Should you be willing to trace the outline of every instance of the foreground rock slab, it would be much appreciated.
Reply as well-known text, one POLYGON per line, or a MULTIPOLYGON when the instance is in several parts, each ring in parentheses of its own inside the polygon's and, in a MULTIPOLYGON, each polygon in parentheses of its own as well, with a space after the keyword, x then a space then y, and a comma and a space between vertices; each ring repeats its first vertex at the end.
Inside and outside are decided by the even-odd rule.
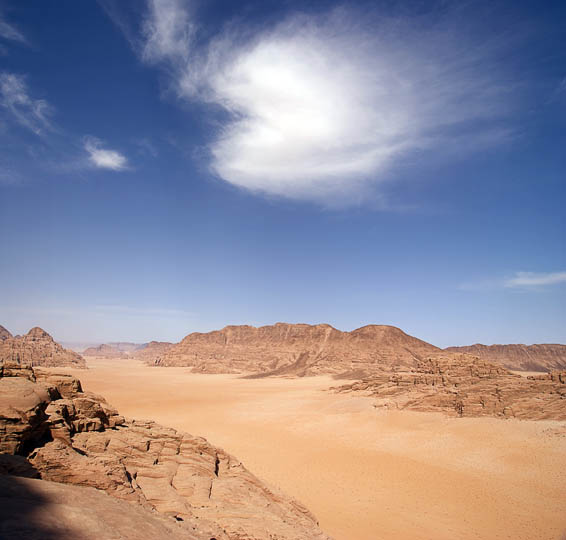
POLYGON ((203 439, 146 421, 125 420, 101 397, 82 390, 79 381, 72 377, 5 363, 0 380, 0 452, 4 452, 4 459, 0 459, 0 471, 13 474, 37 475, 40 479, 97 489, 149 511, 154 511, 182 524, 199 538, 241 540, 299 540, 328 538, 318 527, 316 520, 304 506, 281 493, 268 487, 252 474, 236 459, 203 439), (28 468, 13 459, 24 456, 28 468))
POLYGON ((196 540, 204 536, 196 536, 186 525, 165 518, 157 513, 116 499, 96 489, 78 487, 40 480, 17 477, 9 475, 0 475, 0 537, 4 540, 111 540, 115 539, 148 540, 162 539, 181 540, 196 540))

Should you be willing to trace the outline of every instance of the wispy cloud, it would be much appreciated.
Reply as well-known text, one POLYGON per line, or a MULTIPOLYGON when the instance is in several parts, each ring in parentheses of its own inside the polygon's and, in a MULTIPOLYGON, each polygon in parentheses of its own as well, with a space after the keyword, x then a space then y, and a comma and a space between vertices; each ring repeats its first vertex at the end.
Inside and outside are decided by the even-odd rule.
POLYGON ((189 16, 188 3, 177 0, 148 0, 148 13, 143 25, 143 34, 145 41, 142 54, 144 59, 150 62, 156 62, 166 59, 175 59, 181 61, 186 61, 189 55, 192 41, 195 31, 195 27, 189 16))
POLYGON ((50 120, 52 109, 50 105, 43 99, 34 99, 30 97, 28 88, 24 77, 13 73, 4 72, 0 74, 0 105, 9 115, 14 120, 22 126, 28 129, 37 135, 42 135, 51 130, 52 126, 50 120))
POLYGON ((209 145, 210 167, 217 176, 237 186, 264 194, 321 201, 357 199, 369 185, 385 180, 396 165, 403 164, 407 155, 440 149, 444 155, 456 148, 476 149, 495 146, 509 140, 512 130, 507 119, 513 103, 498 58, 505 40, 476 35, 460 14, 452 18, 445 11, 427 20, 368 18, 343 8, 324 15, 292 15, 275 26, 258 31, 238 25, 228 25, 220 35, 204 41, 191 3, 180 0, 148 0, 140 41, 129 39, 145 62, 164 65, 178 98, 214 105, 228 114, 215 138, 209 145))
POLYGON ((84 148, 89 155, 89 160, 95 167, 117 171, 121 171, 128 168, 128 161, 126 157, 118 151, 109 149, 103 147, 103 143, 98 139, 90 136, 84 138, 84 148))
POLYGON ((28 43, 25 37, 15 26, 11 25, 3 18, 0 12, 0 38, 1 38, 22 43, 28 43))
POLYGON ((514 277, 508 279, 504 282, 504 286, 510 288, 520 288, 539 287, 555 285, 563 283, 566 283, 566 271, 562 272, 551 272, 547 273, 525 272, 517 272, 514 277))

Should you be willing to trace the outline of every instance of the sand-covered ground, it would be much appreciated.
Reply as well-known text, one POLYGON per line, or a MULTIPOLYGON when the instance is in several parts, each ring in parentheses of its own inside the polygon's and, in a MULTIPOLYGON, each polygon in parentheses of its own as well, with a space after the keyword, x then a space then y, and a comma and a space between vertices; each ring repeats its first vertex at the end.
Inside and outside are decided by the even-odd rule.
POLYGON ((251 471, 305 503, 319 519, 323 529, 338 540, 367 540, 544 539, 561 540, 566 537, 566 423, 488 419, 456 419, 437 414, 375 410, 370 398, 334 394, 323 390, 337 383, 330 378, 242 380, 234 376, 190 374, 187 368, 152 368, 131 360, 89 360, 89 370, 58 370, 75 373, 83 382, 83 388, 104 395, 124 416, 149 419, 205 437, 241 459, 251 471))

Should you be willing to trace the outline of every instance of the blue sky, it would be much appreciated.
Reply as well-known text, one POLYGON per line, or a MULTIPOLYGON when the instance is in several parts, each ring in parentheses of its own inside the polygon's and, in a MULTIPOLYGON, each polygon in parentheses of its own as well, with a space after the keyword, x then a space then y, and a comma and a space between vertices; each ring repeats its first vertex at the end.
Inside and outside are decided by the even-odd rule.
POLYGON ((563 2, 329 2, 259 1, 239 2, 183 0, 113 1, 0 1, 0 324, 19 334, 38 324, 64 341, 178 340, 191 331, 208 331, 229 324, 270 324, 278 321, 328 323, 347 331, 368 323, 391 324, 435 344, 566 342, 566 8, 563 2))

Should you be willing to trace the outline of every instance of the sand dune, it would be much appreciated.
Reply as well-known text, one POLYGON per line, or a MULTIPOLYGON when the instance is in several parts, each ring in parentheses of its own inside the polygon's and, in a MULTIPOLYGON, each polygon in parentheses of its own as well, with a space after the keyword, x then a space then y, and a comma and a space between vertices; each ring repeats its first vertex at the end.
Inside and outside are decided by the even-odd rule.
POLYGON ((552 421, 535 422, 486 418, 448 418, 440 414, 375 410, 371 398, 335 394, 323 390, 336 383, 330 378, 244 380, 232 375, 202 375, 189 373, 186 368, 152 368, 135 361, 89 360, 89 370, 64 369, 79 375, 86 389, 102 394, 125 415, 146 418, 205 437, 239 457, 254 473, 304 502, 320 520, 322 528, 338 540, 505 539, 559 539, 566 531, 566 424, 552 421))

